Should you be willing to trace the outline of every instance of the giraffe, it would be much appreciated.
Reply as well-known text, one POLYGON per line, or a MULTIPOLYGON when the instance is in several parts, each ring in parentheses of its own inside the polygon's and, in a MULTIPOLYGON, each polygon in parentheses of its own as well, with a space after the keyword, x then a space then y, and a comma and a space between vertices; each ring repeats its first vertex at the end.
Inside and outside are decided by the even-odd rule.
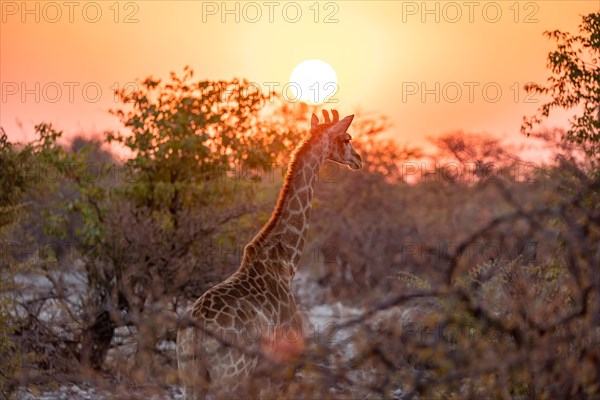
POLYGON ((300 356, 304 348, 304 336, 301 319, 291 289, 291 284, 304 248, 310 219, 313 194, 320 166, 325 159, 346 165, 353 170, 362 169, 362 159, 351 144, 352 137, 346 132, 355 116, 351 115, 340 120, 338 112, 332 109, 332 120, 327 111, 323 109, 324 123, 316 115, 312 115, 310 132, 293 153, 275 209, 267 223, 245 247, 240 267, 229 278, 205 292, 186 312, 187 318, 193 322, 191 326, 179 329, 177 337, 177 355, 179 372, 186 399, 199 399, 209 395, 230 397, 251 392, 250 377, 260 369, 260 363, 266 359, 276 365, 286 366, 300 356))

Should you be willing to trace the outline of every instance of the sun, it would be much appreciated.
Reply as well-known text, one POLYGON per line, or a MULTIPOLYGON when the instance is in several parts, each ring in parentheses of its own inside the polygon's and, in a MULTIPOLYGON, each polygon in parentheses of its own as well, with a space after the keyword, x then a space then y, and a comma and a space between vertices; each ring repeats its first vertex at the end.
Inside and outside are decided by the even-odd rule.
POLYGON ((308 103, 319 104, 324 102, 338 91, 338 83, 337 76, 334 69, 327 63, 323 61, 315 59, 309 60, 305 60, 297 64, 290 75, 289 84, 291 93, 294 100, 304 101, 308 103))

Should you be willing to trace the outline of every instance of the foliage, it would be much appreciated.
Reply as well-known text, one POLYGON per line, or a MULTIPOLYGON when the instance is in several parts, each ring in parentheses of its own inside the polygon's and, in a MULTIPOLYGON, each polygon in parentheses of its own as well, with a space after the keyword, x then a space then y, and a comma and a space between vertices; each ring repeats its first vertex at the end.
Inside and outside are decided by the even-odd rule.
POLYGON ((530 135, 534 126, 541 123, 550 113, 554 108, 576 109, 578 113, 569 120, 571 125, 565 134, 567 140, 584 148, 589 157, 597 157, 600 153, 600 13, 593 13, 583 17, 579 28, 580 34, 572 34, 558 30, 544 32, 547 37, 557 42, 557 49, 549 53, 548 60, 548 67, 553 75, 548 78, 547 85, 534 84, 528 84, 525 88, 528 92, 551 96, 551 100, 540 108, 535 116, 524 119, 521 131, 530 135))
POLYGON ((420 157, 424 154, 420 148, 407 145, 400 145, 394 140, 383 136, 391 127, 385 116, 375 117, 368 115, 359 114, 356 118, 351 128, 354 139, 354 145, 358 152, 363 155, 364 163, 364 167, 366 171, 386 177, 389 180, 403 180, 402 162, 420 157))
POLYGON ((140 186, 162 183, 200 183, 217 174, 225 173, 237 164, 243 163, 250 166, 271 167, 286 148, 285 144, 298 139, 297 132, 265 122, 259 118, 259 112, 264 108, 267 97, 246 81, 203 81, 191 82, 194 72, 186 67, 182 78, 172 73, 170 82, 163 84, 160 80, 148 78, 141 83, 141 89, 130 93, 123 89, 119 95, 124 104, 131 104, 132 110, 117 110, 112 112, 118 116, 125 127, 131 129, 131 135, 109 133, 107 140, 120 142, 134 154, 126 163, 139 180, 134 189, 149 197, 140 186))
MULTIPOLYGON (((369 196, 379 202, 374 207, 378 218, 372 219, 373 210, 358 202, 351 202, 351 213, 335 202, 329 215, 338 215, 340 225, 332 230, 341 237, 323 250, 336 254, 332 260, 323 259, 327 273, 318 276, 325 286, 336 292, 324 301, 343 298, 358 305, 371 304, 361 315, 335 326, 337 333, 353 328, 351 339, 327 346, 318 354, 336 354, 336 361, 307 355, 306 364, 325 365, 324 379, 346 382, 339 386, 320 381, 321 391, 305 388, 305 392, 317 397, 333 393, 340 397, 463 399, 478 398, 552 399, 557 398, 595 398, 599 395, 597 362, 600 325, 599 316, 600 280, 598 244, 600 240, 599 181, 566 162, 548 170, 527 184, 497 178, 474 186, 461 182, 441 187, 435 182, 403 186, 404 197, 388 191, 384 185, 371 186, 369 196), (398 217, 409 231, 394 229, 395 217, 404 207, 409 211, 398 217), (345 344, 352 343, 356 352, 350 359, 344 358, 345 344), (444 215, 454 213, 454 222, 444 215), (388 265, 387 270, 379 267, 380 262, 388 265), (410 234, 411 225, 415 226, 416 234, 410 234), (577 370, 582 373, 563 373, 577 370)), ((359 181, 354 183, 360 194, 362 187, 359 181)))
POLYGON ((13 287, 11 283, 14 270, 14 264, 10 257, 5 239, 5 232, 18 218, 20 196, 25 182, 18 169, 18 164, 15 153, 2 130, 0 138, 0 196, 0 237, 2 241, 0 245, 0 393, 7 395, 12 391, 11 385, 19 364, 19 351, 11 336, 18 327, 18 322, 12 313, 14 305, 8 293, 13 287))
POLYGON ((0 129, 0 393, 7 396, 14 390, 16 379, 23 360, 28 358, 29 349, 21 345, 15 338, 15 333, 23 327, 17 311, 18 304, 13 294, 21 288, 13 279, 16 274, 24 271, 27 265, 32 266, 31 261, 18 259, 23 251, 18 244, 11 239, 11 234, 27 212, 27 206, 23 198, 26 192, 36 184, 36 163, 34 157, 45 146, 50 138, 42 137, 39 141, 20 148, 9 142, 4 131, 0 129))

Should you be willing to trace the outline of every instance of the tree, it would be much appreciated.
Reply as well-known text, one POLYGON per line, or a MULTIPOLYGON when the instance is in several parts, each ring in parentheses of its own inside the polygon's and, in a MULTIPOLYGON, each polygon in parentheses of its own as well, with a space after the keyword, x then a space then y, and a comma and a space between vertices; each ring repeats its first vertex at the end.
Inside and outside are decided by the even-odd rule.
POLYGON ((390 124, 385 116, 377 117, 361 115, 353 125, 352 130, 356 135, 354 142, 357 150, 363 158, 365 171, 383 176, 388 180, 404 180, 403 173, 402 163, 412 159, 418 158, 423 155, 422 149, 405 144, 403 145, 398 144, 394 139, 387 138, 383 135, 390 129, 390 124))
POLYGON ((32 359, 30 349, 15 337, 23 328, 24 321, 22 315, 17 310, 20 306, 15 297, 15 292, 19 291, 20 285, 14 281, 14 276, 25 271, 34 269, 39 264, 23 258, 25 243, 16 242, 12 234, 18 224, 28 215, 30 211, 26 195, 28 191, 37 186, 40 180, 36 172, 38 168, 36 156, 43 152, 56 138, 50 135, 41 135, 40 139, 26 145, 16 145, 10 142, 4 130, 0 127, 0 394, 7 396, 15 389, 16 375, 20 368, 23 359, 32 359))
POLYGON ((20 353, 12 337, 18 326, 18 322, 13 313, 14 303, 9 294, 10 290, 14 289, 11 279, 15 268, 15 263, 9 251, 10 249, 6 240, 5 232, 18 218, 20 202, 25 183, 25 178, 19 170, 18 154, 14 150, 3 130, 0 133, 0 240, 0 286, 0 393, 8 396, 12 388, 12 382, 19 363, 18 357, 20 353))
MULTIPOLYGON (((510 145, 502 143, 500 139, 491 135, 466 132, 461 130, 448 132, 436 138, 430 138, 430 142, 437 148, 432 157, 432 163, 436 168, 430 172, 435 180, 448 183, 455 183, 459 181, 470 183, 502 176, 509 176, 515 173, 510 169, 517 169, 518 157, 513 154, 513 150, 510 145)), ((423 180, 428 181, 428 174, 424 174, 423 180)))
POLYGON ((592 13, 582 18, 582 22, 579 27, 580 34, 575 35, 557 30, 544 32, 545 36, 557 42, 557 49, 549 53, 548 60, 548 67, 552 73, 545 85, 533 83, 525 86, 526 92, 552 96, 552 100, 541 106, 533 117, 525 117, 520 131, 528 135, 532 133, 533 127, 548 117, 552 109, 559 108, 571 109, 575 108, 578 112, 570 119, 570 126, 566 133, 565 139, 570 142, 584 147, 588 156, 593 157, 600 155, 600 13, 592 13))
MULTIPOLYGON (((201 239, 208 239, 214 233, 226 233, 229 222, 239 221, 251 208, 255 180, 260 179, 260 174, 271 169, 290 145, 298 141, 300 133, 292 124, 276 125, 260 114, 266 110, 268 97, 246 81, 192 81, 193 71, 186 67, 181 78, 172 72, 169 82, 148 78, 141 82, 140 89, 133 92, 122 90, 119 95, 124 104, 131 106, 129 110, 120 109, 112 111, 132 134, 109 133, 106 140, 124 145, 133 155, 124 165, 128 179, 116 191, 126 207, 131 207, 131 217, 135 220, 144 214, 153 221, 154 228, 144 230, 166 238, 167 242, 161 261, 154 256, 147 259, 143 270, 155 269, 162 279, 175 272, 165 266, 170 262, 166 254, 175 254, 184 258, 201 239), (187 237, 179 237, 184 232, 187 237)), ((186 289, 172 281, 165 289, 170 293, 186 289)), ((190 285, 189 274, 178 271, 185 277, 184 285, 190 285)), ((130 236, 126 236, 127 241, 136 241, 130 236)), ((156 254, 156 248, 148 250, 156 254)), ((231 230, 230 237, 236 236, 231 230)))

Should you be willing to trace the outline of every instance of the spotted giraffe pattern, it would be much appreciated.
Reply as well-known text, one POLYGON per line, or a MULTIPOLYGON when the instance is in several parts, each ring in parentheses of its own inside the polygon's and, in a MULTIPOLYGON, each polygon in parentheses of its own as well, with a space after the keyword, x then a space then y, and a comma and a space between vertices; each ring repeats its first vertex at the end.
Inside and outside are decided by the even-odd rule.
POLYGON ((314 190, 320 165, 326 159, 348 165, 352 169, 360 169, 363 162, 350 143, 351 137, 346 132, 352 120, 352 115, 341 120, 334 109, 332 121, 324 110, 325 122, 321 124, 313 113, 310 135, 297 148, 293 154, 275 210, 267 223, 245 248, 240 268, 226 280, 204 293, 187 311, 187 315, 195 324, 178 332, 177 343, 178 365, 186 399, 201 399, 210 394, 221 397, 252 393, 258 394, 260 388, 253 388, 251 378, 263 360, 286 365, 304 350, 303 325, 290 287, 306 242, 314 190))

